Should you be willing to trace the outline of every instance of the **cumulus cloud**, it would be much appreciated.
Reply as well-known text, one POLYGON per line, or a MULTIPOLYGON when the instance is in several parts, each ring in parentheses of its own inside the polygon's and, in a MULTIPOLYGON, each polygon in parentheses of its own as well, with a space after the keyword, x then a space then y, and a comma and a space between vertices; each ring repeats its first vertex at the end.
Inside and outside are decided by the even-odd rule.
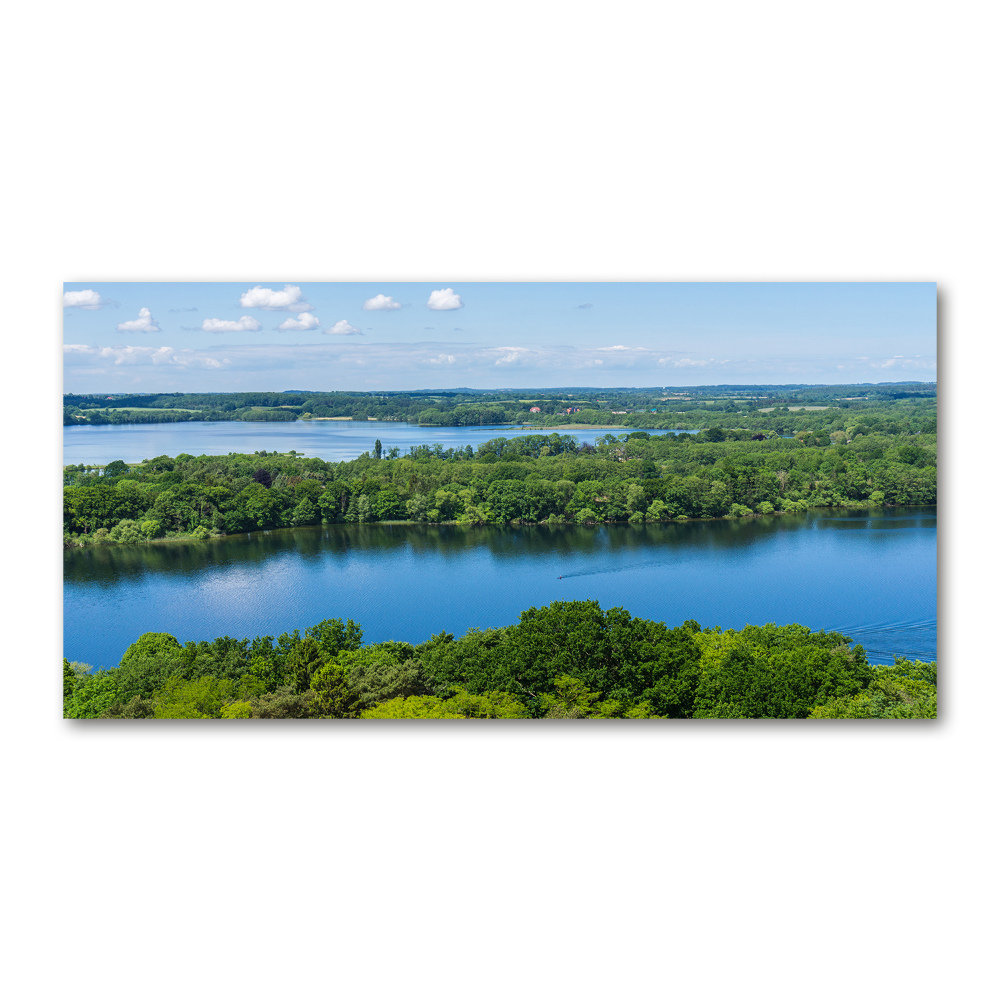
POLYGON ((439 354, 435 357, 427 358, 425 363, 434 364, 453 364, 456 359, 454 355, 439 354))
POLYGON ((64 292, 63 299, 63 303, 64 307, 72 307, 90 310, 98 309, 106 303, 97 292, 91 289, 77 291, 70 291, 64 292))
POLYGON ((393 310, 401 308, 401 304, 389 296, 380 293, 372 298, 366 300, 363 304, 362 308, 369 311, 378 310, 393 310))
POLYGON ((304 301, 300 287, 286 284, 283 290, 278 291, 256 285, 240 296, 239 305, 244 308, 258 308, 270 310, 284 310, 296 312, 310 312, 313 307, 304 301))
POLYGON ((152 316, 150 310, 143 306, 139 311, 139 315, 137 319, 120 323, 117 326, 117 330, 123 332, 144 332, 148 333, 159 332, 159 328, 156 321, 152 316))
POLYGON ((455 310, 463 307, 463 303, 460 296, 454 292, 452 288, 447 288, 439 290, 432 291, 427 303, 427 307, 433 310, 455 310))
POLYGON ((261 324, 255 317, 244 316, 237 320, 226 320, 215 318, 209 318, 204 320, 201 327, 203 331, 212 333, 227 332, 261 331, 261 324))
POLYGON ((353 326, 345 319, 336 322, 332 327, 323 332, 328 334, 340 336, 349 336, 364 335, 359 329, 353 326))
POLYGON ((318 318, 307 312, 303 312, 299 314, 297 319, 288 318, 279 325, 278 329, 282 331, 301 331, 317 329, 320 325, 318 318))

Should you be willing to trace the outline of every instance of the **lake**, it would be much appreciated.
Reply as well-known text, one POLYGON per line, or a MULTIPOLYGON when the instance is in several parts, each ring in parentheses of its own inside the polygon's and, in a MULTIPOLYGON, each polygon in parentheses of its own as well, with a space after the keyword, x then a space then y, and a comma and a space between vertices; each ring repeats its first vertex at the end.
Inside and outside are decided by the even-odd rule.
MULTIPOLYGON (((497 437, 511 437, 542 433, 572 434, 581 443, 594 443, 597 438, 608 433, 626 433, 636 428, 569 430, 554 428, 536 431, 505 425, 457 427, 425 427, 401 422, 375 421, 326 420, 289 422, 197 421, 156 424, 77 426, 64 426, 64 464, 105 464, 117 460, 133 463, 164 454, 225 455, 231 452, 250 453, 260 450, 287 452, 292 450, 333 462, 351 460, 373 449, 375 440, 380 439, 385 450, 398 446, 404 455, 414 445, 441 443, 443 448, 474 446, 497 437)), ((659 430, 649 434, 674 434, 676 430, 659 430)))
MULTIPOLYGON (((521 610, 559 600, 597 599, 603 608, 623 606, 634 615, 675 625, 692 618, 705 627, 742 628, 745 624, 792 623, 843 632, 864 646, 872 662, 891 663, 895 653, 925 660, 936 659, 936 507, 862 511, 820 511, 738 520, 585 526, 334 525, 279 530, 198 542, 69 549, 65 556, 64 655, 94 665, 115 666, 126 648, 144 631, 166 631, 182 641, 210 639, 226 634, 239 638, 302 629, 328 617, 354 618, 363 628, 366 643, 394 639, 418 643, 443 630, 454 633, 515 623, 521 610)), ((147 454, 171 453, 169 446, 147 454)))

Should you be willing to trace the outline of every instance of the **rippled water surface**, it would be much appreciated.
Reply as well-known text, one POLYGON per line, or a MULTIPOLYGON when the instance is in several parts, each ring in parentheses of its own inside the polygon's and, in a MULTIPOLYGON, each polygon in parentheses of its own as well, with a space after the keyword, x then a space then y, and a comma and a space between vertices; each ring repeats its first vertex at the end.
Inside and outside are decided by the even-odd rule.
POLYGON ((635 615, 676 624, 692 618, 704 627, 793 622, 843 632, 864 646, 872 662, 891 662, 895 653, 927 660, 936 658, 936 507, 870 512, 816 512, 741 520, 635 525, 481 528, 441 525, 345 525, 288 529, 205 542, 68 550, 65 560, 65 656, 96 665, 116 665, 127 646, 145 631, 167 631, 182 641, 279 633, 332 617, 353 618, 363 626, 366 642, 393 639, 419 642, 442 630, 455 633, 513 623, 522 610, 557 600, 597 599, 603 607, 623 606, 635 615))

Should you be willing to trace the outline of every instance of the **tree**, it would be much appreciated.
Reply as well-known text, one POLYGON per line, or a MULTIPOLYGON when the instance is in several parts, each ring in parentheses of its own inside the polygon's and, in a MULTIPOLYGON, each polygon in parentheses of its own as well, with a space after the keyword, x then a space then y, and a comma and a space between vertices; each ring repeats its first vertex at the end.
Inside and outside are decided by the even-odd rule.
POLYGON ((359 708, 363 709, 392 698, 431 693, 420 664, 414 657, 414 648, 406 643, 389 642, 355 651, 343 651, 338 653, 335 663, 347 670, 349 685, 357 700, 359 708))
POLYGON ((315 500, 307 496, 302 499, 296 506, 293 511, 292 518, 292 524, 296 526, 317 524, 320 519, 320 515, 319 508, 315 500))
POLYGON ((696 637, 702 652, 694 716, 698 718, 805 718, 814 706, 824 704, 834 698, 853 697, 869 685, 874 674, 861 647, 848 648, 846 637, 836 633, 812 632, 802 625, 768 626, 746 626, 740 633, 732 630, 702 632, 696 637))
POLYGON ((129 469, 126 463, 121 460, 115 460, 106 465, 104 471, 104 477, 107 478, 120 476, 128 473, 129 469))
POLYGON ((324 661, 322 647, 314 638, 306 636, 289 654, 286 660, 285 668, 292 680, 292 684, 296 693, 302 693, 309 688, 313 674, 322 666, 324 661))
POLYGON ((344 665, 338 662, 333 662, 320 667, 311 678, 310 687, 316 695, 312 711, 315 715, 325 718, 352 718, 357 717, 358 700, 349 683, 348 672, 344 665))
POLYGON ((382 454, 382 444, 380 440, 376 439, 374 447, 374 453, 376 460, 381 460, 382 454))
POLYGON ((154 701, 134 695, 128 702, 117 700, 108 707, 99 717, 103 719, 142 719, 155 717, 154 701))
POLYGON ((233 687, 232 681, 209 676, 205 676, 189 680, 175 676, 170 678, 154 699, 154 717, 158 719, 173 718, 214 718, 219 717, 223 704, 230 699, 233 687))
POLYGON ((363 636, 363 632, 360 626, 350 618, 345 622, 339 618, 325 619, 305 630, 305 635, 315 640, 319 645, 326 659, 334 658, 341 650, 356 650, 360 648, 363 636))
POLYGON ((307 718, 311 716, 311 709, 316 697, 315 692, 310 689, 302 693, 296 693, 290 684, 249 700, 252 718, 282 719, 289 718, 307 718))
POLYGON ((64 718, 98 718, 120 700, 117 681, 117 670, 109 669, 86 673, 80 664, 77 682, 72 694, 64 700, 64 718))
POLYGON ((120 661, 119 667, 127 667, 131 661, 148 657, 157 661, 173 661, 179 658, 183 658, 184 648, 175 637, 167 633, 145 632, 127 648, 120 661))

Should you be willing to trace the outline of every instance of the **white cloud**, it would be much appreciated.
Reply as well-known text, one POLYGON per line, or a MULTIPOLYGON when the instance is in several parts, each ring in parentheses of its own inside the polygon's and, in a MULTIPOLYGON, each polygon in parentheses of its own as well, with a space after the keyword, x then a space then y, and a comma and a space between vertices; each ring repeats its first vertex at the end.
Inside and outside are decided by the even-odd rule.
POLYGON ((231 363, 228 358, 219 358, 189 349, 176 351, 170 346, 153 347, 116 345, 112 347, 100 347, 76 344, 64 346, 64 360, 67 365, 75 365, 110 363, 115 366, 174 366, 186 368, 200 368, 217 369, 227 366, 231 363))
POLYGON ((63 303, 64 307, 73 307, 90 310, 99 309, 104 303, 99 293, 91 289, 79 291, 70 291, 64 292, 63 299, 63 303))
POLYGON ((261 323, 253 317, 244 316, 237 320, 226 320, 215 318, 204 319, 201 329, 206 332, 231 332, 260 331, 261 323))
POLYGON ((378 310, 393 310, 401 308, 401 304, 389 296, 380 293, 372 298, 366 300, 363 304, 362 308, 369 311, 378 310))
POLYGON ((285 310, 299 312, 308 312, 314 308, 303 300, 301 289, 297 286, 286 284, 283 290, 277 291, 259 286, 255 286, 241 295, 239 302, 243 308, 259 308, 271 310, 285 310))
POLYGON ((522 357, 528 353, 524 348, 501 348, 498 349, 507 352, 499 357, 494 362, 495 365, 501 365, 517 363, 522 357))
POLYGON ((117 326, 118 331, 125 332, 144 332, 148 333, 159 332, 159 328, 156 321, 152 316, 148 308, 142 307, 139 311, 139 315, 137 319, 120 323, 117 326))
POLYGON ((936 364, 933 358, 927 359, 916 357, 893 356, 893 357, 880 361, 873 361, 869 362, 869 367, 882 369, 889 368, 901 368, 916 369, 930 371, 936 369, 936 364))
POLYGON ((433 310, 452 310, 464 307, 460 296, 454 292, 452 288, 448 288, 440 290, 432 291, 427 303, 427 307, 433 310))
POLYGON ((343 336, 352 336, 359 335, 364 336, 358 328, 354 327, 345 319, 337 322, 330 328, 324 332, 328 334, 343 336))
POLYGON ((305 311, 299 314, 297 319, 288 318, 279 325, 278 329, 282 331, 302 331, 316 329, 321 325, 319 319, 305 311))
POLYGON ((426 359, 426 363, 433 364, 453 364, 456 359, 454 355, 439 354, 438 356, 426 359))

